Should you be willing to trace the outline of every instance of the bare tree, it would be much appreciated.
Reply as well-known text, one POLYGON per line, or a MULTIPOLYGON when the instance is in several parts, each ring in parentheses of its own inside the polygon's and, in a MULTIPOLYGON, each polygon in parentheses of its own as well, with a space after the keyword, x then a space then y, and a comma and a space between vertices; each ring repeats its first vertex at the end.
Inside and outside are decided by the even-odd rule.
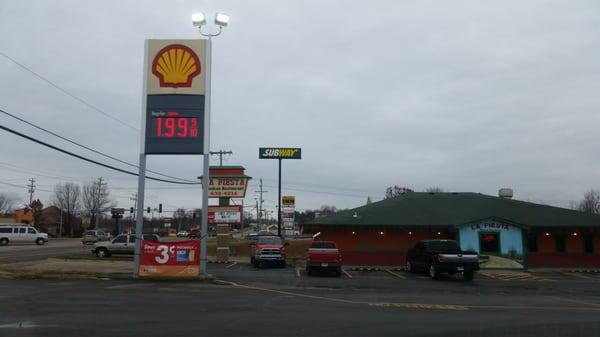
POLYGON ((33 200, 29 206, 33 214, 34 223, 35 227, 41 225, 42 213, 43 207, 44 207, 42 202, 38 199, 34 200, 33 200))
POLYGON ((102 177, 101 177, 96 180, 85 184, 83 187, 83 207, 90 216, 92 228, 96 228, 98 221, 98 217, 116 205, 111 199, 109 190, 107 184, 102 177))
POLYGON ((578 205, 577 209, 582 212, 596 214, 600 214, 600 190, 591 189, 584 194, 584 198, 578 205))
POLYGON ((411 189, 406 187, 400 187, 396 185, 392 186, 394 187, 388 187, 386 190, 385 195, 385 199, 393 198, 401 195, 414 192, 415 191, 411 189))
POLYGON ((181 231, 181 228, 184 223, 188 219, 189 215, 185 208, 177 208, 173 213, 173 221, 177 224, 178 228, 178 232, 181 231))
POLYGON ((430 193, 441 193, 445 191, 442 188, 438 187, 428 187, 425 191, 425 192, 430 193))
POLYGON ((70 236, 74 235, 75 226, 73 226, 71 219, 72 215, 80 208, 80 199, 81 189, 79 185, 71 182, 65 182, 67 183, 57 184, 54 188, 54 194, 51 201, 53 205, 59 208, 61 212, 66 212, 66 216, 62 217, 64 224, 63 229, 67 230, 70 236))
POLYGON ((13 207, 13 201, 14 201, 11 197, 6 194, 2 193, 0 193, 0 213, 5 213, 10 211, 13 207))

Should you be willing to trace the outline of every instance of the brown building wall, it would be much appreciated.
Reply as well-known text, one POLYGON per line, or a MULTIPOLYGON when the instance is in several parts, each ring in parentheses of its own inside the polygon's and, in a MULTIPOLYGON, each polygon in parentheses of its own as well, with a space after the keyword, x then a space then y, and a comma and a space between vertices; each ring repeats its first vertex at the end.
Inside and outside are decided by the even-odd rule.
POLYGON ((554 233, 553 233, 549 231, 539 231, 537 234, 537 244, 538 252, 541 253, 553 253, 556 251, 556 247, 554 233), (546 237, 545 233, 549 233, 551 235, 547 236, 546 237))
POLYGON ((573 233, 570 233, 565 236, 566 253, 584 253, 583 236, 578 233, 578 235, 573 235, 573 233))
POLYGON ((317 239, 335 241, 342 251, 388 252, 405 252, 414 246, 417 241, 428 239, 455 239, 455 233, 448 232, 448 229, 400 229, 380 227, 378 228, 349 228, 329 229, 323 228, 314 232, 321 232, 317 239))

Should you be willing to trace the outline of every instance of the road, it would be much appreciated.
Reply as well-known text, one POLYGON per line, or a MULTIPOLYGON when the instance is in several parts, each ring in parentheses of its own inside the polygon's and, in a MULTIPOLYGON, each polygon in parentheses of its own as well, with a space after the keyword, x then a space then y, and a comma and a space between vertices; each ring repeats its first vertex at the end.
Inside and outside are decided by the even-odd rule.
POLYGON ((210 265, 210 272, 216 275, 221 283, 91 280, 0 280, 0 336, 308 336, 561 336, 600 336, 600 274, 536 274, 524 272, 477 275, 474 282, 465 282, 452 276, 433 281, 422 275, 393 271, 348 271, 341 277, 308 277, 301 271, 294 268, 257 270, 246 264, 210 265))
POLYGON ((44 260, 51 256, 74 254, 85 252, 89 252, 89 246, 85 247, 81 244, 81 239, 50 239, 50 241, 44 245, 37 245, 33 243, 29 244, 10 244, 6 246, 0 246, 0 264, 8 264, 18 262, 26 262, 44 260))

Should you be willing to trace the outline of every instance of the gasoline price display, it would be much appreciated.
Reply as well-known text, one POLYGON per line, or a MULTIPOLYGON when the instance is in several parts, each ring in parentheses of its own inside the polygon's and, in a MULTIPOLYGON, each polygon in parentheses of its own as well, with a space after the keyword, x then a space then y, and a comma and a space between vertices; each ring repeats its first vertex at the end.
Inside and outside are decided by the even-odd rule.
POLYGON ((199 136, 199 125, 197 117, 188 117, 178 116, 178 112, 168 112, 166 117, 160 116, 154 117, 151 126, 151 137, 178 138, 186 138, 188 137, 193 138, 199 136))

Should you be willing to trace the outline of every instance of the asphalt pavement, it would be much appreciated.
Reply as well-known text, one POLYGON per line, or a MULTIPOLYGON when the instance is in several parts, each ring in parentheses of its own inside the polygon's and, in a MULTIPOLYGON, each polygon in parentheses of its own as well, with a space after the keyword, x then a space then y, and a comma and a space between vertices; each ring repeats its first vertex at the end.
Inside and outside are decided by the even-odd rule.
POLYGON ((18 262, 28 262, 44 260, 50 257, 64 255, 84 253, 88 253, 90 250, 90 246, 83 246, 80 239, 51 239, 44 245, 37 245, 34 243, 11 243, 6 246, 0 246, 0 264, 8 264, 18 262))
POLYGON ((474 281, 466 282, 458 277, 444 277, 439 280, 430 280, 424 275, 393 271, 347 271, 340 277, 329 276, 309 277, 298 267, 257 269, 245 263, 210 264, 208 271, 216 276, 219 284, 197 282, 100 280, 0 280, 0 336, 286 336, 567 336, 600 336, 600 274, 497 272, 477 275, 474 281))

